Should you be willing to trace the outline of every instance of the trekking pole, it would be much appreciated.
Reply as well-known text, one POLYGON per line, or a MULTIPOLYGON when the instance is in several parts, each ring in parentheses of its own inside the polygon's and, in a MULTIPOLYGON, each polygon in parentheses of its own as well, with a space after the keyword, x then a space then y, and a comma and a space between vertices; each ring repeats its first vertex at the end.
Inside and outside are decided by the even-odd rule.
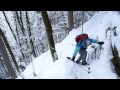
MULTIPOLYGON (((88 71, 85 67, 84 69, 84 65, 83 67, 80 63, 79 66, 89 74, 90 73, 89 69, 90 71, 90 67, 88 67, 88 71)), ((71 60, 71 57, 67 57, 67 59, 71 60)))

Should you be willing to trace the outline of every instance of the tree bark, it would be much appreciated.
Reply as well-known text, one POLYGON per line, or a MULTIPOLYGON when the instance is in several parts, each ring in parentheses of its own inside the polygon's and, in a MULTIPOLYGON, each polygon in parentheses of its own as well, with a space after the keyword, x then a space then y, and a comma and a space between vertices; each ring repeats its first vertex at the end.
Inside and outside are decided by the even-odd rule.
POLYGON ((72 30, 74 26, 73 19, 73 11, 68 11, 68 28, 70 32, 72 30))
POLYGON ((84 10, 82 13, 83 17, 82 18, 82 33, 83 35, 83 30, 84 18, 84 10))
POLYGON ((57 59, 58 61, 58 58, 55 47, 52 33, 52 29, 50 21, 48 16, 47 11, 41 11, 41 12, 43 19, 46 29, 47 36, 48 40, 51 53, 53 60, 54 63, 57 59))
POLYGON ((1 47, 0 51, 5 62, 7 68, 10 76, 11 76, 12 79, 15 79, 17 76, 11 63, 6 49, 5 45, 3 41, 4 39, 2 41, 1 32, 0 34, 0 47, 1 47))
POLYGON ((6 16, 4 11, 3 10, 3 14, 8 25, 15 39, 18 45, 17 39, 14 32, 13 31, 12 27, 11 27, 9 22, 6 16))
MULTIPOLYGON (((21 48, 22 44, 20 42, 20 37, 21 37, 18 32, 19 32, 18 29, 18 24, 17 26, 18 22, 16 12, 14 12, 14 17, 16 29, 16 33, 18 38, 18 46, 19 46, 22 57, 22 58, 26 64, 27 66, 27 63, 25 59, 25 55, 23 53, 21 48)), ((22 62, 22 60, 19 61, 22 62)))
POLYGON ((31 37, 31 32, 29 19, 27 11, 25 12, 26 14, 26 19, 28 32, 30 40, 30 46, 32 50, 33 51, 31 51, 34 57, 38 57, 37 56, 35 52, 35 49, 33 41, 31 37))
MULTIPOLYGON (((17 18, 19 26, 20 26, 23 36, 24 37, 26 38, 22 39, 24 40, 28 50, 29 48, 28 41, 26 37, 25 31, 25 29, 23 25, 22 19, 21 15, 22 17, 22 12, 20 12, 20 18, 18 12, 16 11, 15 10, 17 18)), ((30 58, 30 56, 28 57, 27 55, 31 53, 29 53, 25 54, 24 52, 25 59, 26 58, 30 58)))
POLYGON ((2 65, 6 74, 6 77, 9 78, 10 78, 10 77, 9 73, 5 64, 5 62, 3 62, 3 59, 1 55, 0 56, 0 62, 2 65))
POLYGON ((17 15, 18 22, 22 31, 22 33, 25 37, 24 28, 22 24, 21 19, 19 16, 17 11, 15 11, 16 13, 16 17, 17 15))
MULTIPOLYGON (((0 28, 0 36, 2 36, 2 37, 7 49, 8 49, 9 52, 15 65, 18 72, 20 73, 19 68, 14 56, 10 47, 4 34, 0 28)), ((4 47, 3 46, 3 48, 4 48, 4 47)), ((7 59, 8 59, 8 58, 7 57, 7 59)))

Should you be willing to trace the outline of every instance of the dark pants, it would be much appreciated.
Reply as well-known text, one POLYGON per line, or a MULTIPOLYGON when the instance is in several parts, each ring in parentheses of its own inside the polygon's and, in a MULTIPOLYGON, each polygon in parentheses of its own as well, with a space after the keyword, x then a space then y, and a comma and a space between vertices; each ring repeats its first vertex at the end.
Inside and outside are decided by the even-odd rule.
POLYGON ((82 59, 82 61, 86 61, 87 53, 86 49, 82 49, 79 51, 80 55, 77 60, 78 61, 75 61, 79 63, 82 59))

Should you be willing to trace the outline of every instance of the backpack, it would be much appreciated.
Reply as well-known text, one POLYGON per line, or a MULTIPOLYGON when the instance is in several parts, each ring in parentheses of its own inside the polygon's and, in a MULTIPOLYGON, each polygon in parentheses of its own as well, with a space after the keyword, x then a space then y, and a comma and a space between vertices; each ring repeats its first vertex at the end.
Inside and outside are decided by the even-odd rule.
POLYGON ((83 40, 90 37, 88 37, 88 34, 87 34, 83 34, 76 36, 75 41, 78 42, 81 40, 83 40))

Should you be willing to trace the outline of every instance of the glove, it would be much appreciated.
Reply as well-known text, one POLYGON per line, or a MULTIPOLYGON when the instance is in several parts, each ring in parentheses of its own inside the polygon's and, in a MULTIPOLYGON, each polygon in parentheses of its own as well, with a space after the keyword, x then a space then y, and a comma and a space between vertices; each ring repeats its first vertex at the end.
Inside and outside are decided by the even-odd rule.
POLYGON ((101 45, 105 43, 103 42, 99 42, 100 43, 97 43, 101 45))
POLYGON ((74 62, 75 58, 74 56, 71 60, 74 62))

